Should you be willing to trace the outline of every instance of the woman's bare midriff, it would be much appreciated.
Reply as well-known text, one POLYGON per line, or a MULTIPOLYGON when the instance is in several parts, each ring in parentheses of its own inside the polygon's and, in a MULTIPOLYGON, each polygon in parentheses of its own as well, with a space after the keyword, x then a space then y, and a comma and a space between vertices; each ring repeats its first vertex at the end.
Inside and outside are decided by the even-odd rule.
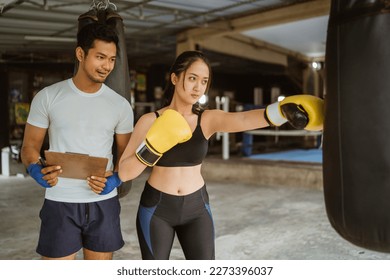
POLYGON ((201 163, 200 165, 185 167, 166 167, 154 166, 148 181, 151 186, 159 191, 173 195, 187 195, 192 193, 204 186, 204 180, 201 174, 201 163))

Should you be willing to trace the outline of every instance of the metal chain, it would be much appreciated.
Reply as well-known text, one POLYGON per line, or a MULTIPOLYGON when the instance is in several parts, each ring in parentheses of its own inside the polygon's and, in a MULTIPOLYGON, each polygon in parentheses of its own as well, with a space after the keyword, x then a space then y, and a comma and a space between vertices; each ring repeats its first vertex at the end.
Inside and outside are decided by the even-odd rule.
POLYGON ((116 5, 108 0, 93 0, 91 5, 91 9, 102 10, 107 10, 108 8, 112 8, 113 10, 117 10, 117 9, 116 5))

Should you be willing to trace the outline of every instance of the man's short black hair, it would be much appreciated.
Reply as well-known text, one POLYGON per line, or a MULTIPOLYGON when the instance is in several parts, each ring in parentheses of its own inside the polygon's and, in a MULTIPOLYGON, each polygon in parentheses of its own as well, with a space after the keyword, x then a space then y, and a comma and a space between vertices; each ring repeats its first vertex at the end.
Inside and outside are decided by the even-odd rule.
POLYGON ((94 41, 98 39, 109 43, 114 42, 118 50, 118 44, 119 40, 117 34, 114 29, 110 26, 105 24, 95 23, 90 23, 80 29, 77 35, 77 46, 81 47, 87 55, 89 49, 93 48, 94 41))

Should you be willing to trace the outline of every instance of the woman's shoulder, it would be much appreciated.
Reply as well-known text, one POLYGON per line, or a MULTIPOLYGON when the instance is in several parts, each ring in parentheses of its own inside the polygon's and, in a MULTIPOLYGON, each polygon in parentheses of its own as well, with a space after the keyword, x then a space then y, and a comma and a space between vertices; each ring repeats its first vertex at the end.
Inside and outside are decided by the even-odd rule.
POLYGON ((218 109, 208 109, 204 110, 202 114, 202 118, 206 117, 207 118, 211 118, 211 119, 216 117, 223 116, 223 115, 225 112, 225 111, 218 109))
POLYGON ((146 113, 142 115, 139 119, 139 121, 148 121, 153 120, 153 121, 155 120, 157 116, 156 113, 158 111, 154 112, 155 111, 147 113, 146 113))
POLYGON ((216 131, 217 133, 217 128, 220 126, 218 125, 224 118, 223 113, 225 113, 224 111, 217 109, 208 109, 204 110, 201 117, 200 124, 202 128, 203 133, 206 139, 209 139, 216 131))
POLYGON ((133 134, 139 131, 147 131, 152 125, 156 119, 155 113, 153 112, 149 112, 151 113, 146 113, 141 116, 135 123, 135 127, 133 133, 133 134))

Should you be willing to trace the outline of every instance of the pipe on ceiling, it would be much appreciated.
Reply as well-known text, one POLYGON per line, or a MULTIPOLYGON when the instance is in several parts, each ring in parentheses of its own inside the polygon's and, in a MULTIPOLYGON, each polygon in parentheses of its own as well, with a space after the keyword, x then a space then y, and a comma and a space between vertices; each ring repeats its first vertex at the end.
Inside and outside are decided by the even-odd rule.
POLYGON ((0 7, 0 17, 3 14, 7 11, 19 5, 24 3, 25 2, 27 1, 25 0, 17 0, 19 1, 15 1, 8 4, 2 7, 0 7))

